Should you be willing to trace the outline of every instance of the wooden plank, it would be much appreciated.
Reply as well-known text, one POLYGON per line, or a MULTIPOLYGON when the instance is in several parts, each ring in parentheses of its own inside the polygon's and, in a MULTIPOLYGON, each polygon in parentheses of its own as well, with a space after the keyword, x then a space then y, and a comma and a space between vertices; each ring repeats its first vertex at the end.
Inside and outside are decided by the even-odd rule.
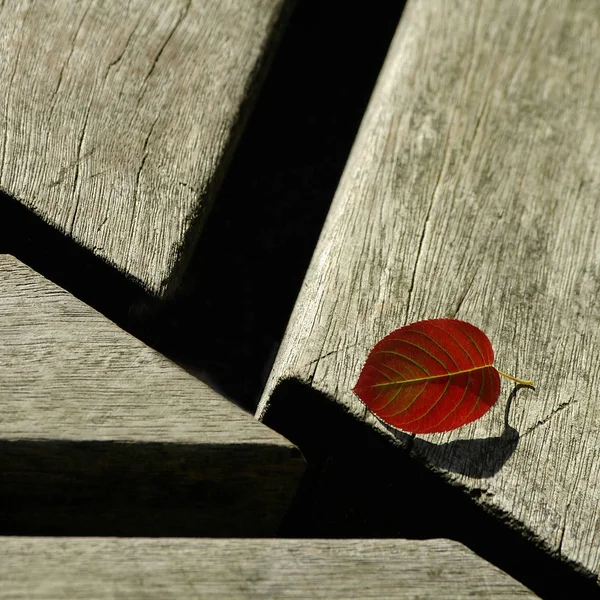
POLYGON ((273 535, 288 507, 304 469, 302 456, 293 445, 98 313, 10 256, 0 256, 0 454, 0 532, 72 534, 207 535, 273 535))
POLYGON ((1 597, 36 599, 41 598, 225 598, 229 599, 318 598, 406 599, 411 598, 482 598, 489 599, 538 598, 529 590, 458 543, 441 539, 423 541, 401 540, 187 539, 43 538, 0 538, 0 550, 4 558, 0 563, 0 579, 3 583, 1 597))
POLYGON ((286 379, 304 383, 304 389, 317 391, 472 494, 487 509, 507 519, 549 551, 597 577, 600 572, 600 428, 600 363, 597 349, 600 345, 600 206, 596 191, 600 183, 600 4, 593 2, 478 2, 474 0, 413 2, 408 3, 341 181, 257 415, 267 420, 281 402, 280 415, 285 412, 285 398, 276 394, 286 379), (407 323, 433 317, 458 317, 481 327, 493 341, 499 369, 536 382, 536 391, 520 390, 505 422, 505 409, 511 386, 504 383, 500 402, 481 420, 454 432, 412 438, 379 423, 351 392, 370 348, 387 333, 407 323))
POLYGON ((0 189, 15 197, 45 220, 161 298, 174 291, 251 105, 257 81, 290 3, 283 0, 134 0, 125 6, 120 1, 76 0, 37 3, 24 0, 3 5, 0 29, 2 91, 0 97, 0 189))

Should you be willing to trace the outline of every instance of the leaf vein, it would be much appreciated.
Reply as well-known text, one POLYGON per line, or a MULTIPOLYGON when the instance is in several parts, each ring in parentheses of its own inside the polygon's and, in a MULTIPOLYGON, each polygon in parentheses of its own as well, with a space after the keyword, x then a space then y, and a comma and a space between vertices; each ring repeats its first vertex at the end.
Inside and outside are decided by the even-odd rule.
MULTIPOLYGON (((417 330, 413 332, 424 336, 432 342, 446 354, 450 359, 457 369, 458 365, 450 353, 433 338, 425 332, 417 330)), ((422 348, 420 348, 424 351, 438 362, 445 368, 447 368, 442 362, 430 353, 422 348)), ((405 343, 410 343, 409 341, 405 343)), ((415 345, 414 343, 410 345, 415 345)))
MULTIPOLYGON (((440 330, 448 334, 452 339, 463 351, 469 360, 470 360, 474 367, 476 366, 472 356, 471 355, 454 335, 450 332, 434 324, 435 327, 440 330)), ((462 329, 460 330, 464 333, 462 329)))
POLYGON ((492 365, 481 365, 483 366, 478 366, 468 369, 436 375, 429 375, 426 377, 410 379, 406 379, 399 381, 392 381, 374 384, 368 387, 378 387, 394 385, 400 386, 421 381, 427 381, 435 379, 440 379, 445 377, 450 378, 461 374, 470 373, 474 371, 483 370, 492 368, 492 365))
POLYGON ((439 403, 446 393, 450 384, 450 380, 449 378, 444 388, 430 408, 423 414, 419 417, 407 422, 407 423, 413 423, 416 421, 420 421, 426 417, 439 403))
MULTIPOLYGON (((429 378, 430 376, 429 372, 424 367, 414 360, 407 356, 401 353, 391 350, 382 350, 374 353, 375 354, 390 354, 398 356, 405 359, 413 364, 426 373, 427 377, 425 378, 429 378)), ((402 376, 404 375, 392 367, 388 365, 385 366, 399 375, 402 376)), ((410 379, 406 381, 411 381, 410 379)))
POLYGON ((475 340, 459 323, 458 327, 471 341, 477 350, 483 362, 487 362, 478 344, 475 340))
POLYGON ((459 407, 464 401, 468 391, 470 382, 471 380, 472 372, 467 373, 467 381, 464 387, 463 394, 461 398, 457 404, 436 424, 435 428, 437 428, 456 411, 459 407))

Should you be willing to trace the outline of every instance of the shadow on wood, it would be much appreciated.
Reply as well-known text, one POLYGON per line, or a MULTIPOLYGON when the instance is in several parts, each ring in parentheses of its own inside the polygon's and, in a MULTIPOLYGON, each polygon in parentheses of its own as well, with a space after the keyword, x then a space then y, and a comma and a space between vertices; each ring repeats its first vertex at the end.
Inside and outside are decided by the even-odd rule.
POLYGON ((156 312, 157 301, 134 282, 50 225, 45 223, 34 213, 5 193, 0 192, 0 254, 11 254, 48 279, 59 285, 130 332, 137 334, 141 324, 147 316, 156 312))
POLYGON ((11 256, 0 255, 0 406, 0 530, 4 533, 36 533, 70 535, 274 535, 295 493, 305 464, 297 448, 97 312, 11 256))
POLYGON ((519 432, 509 424, 509 412, 518 390, 530 386, 516 385, 506 401, 504 430, 500 436, 466 440, 462 439, 440 444, 436 444, 407 434, 382 422, 386 429, 408 448, 412 455, 420 459, 427 457, 427 461, 433 467, 479 479, 489 478, 496 474, 504 465, 513 454, 519 442, 520 436, 519 432))
POLYGON ((52 440, 0 441, 0 495, 3 499, 0 514, 0 532, 4 535, 93 535, 116 536, 262 536, 277 529, 277 518, 263 501, 273 494, 287 503, 291 494, 285 483, 288 477, 288 449, 275 446, 261 448, 263 460, 257 460, 257 450, 254 444, 190 444, 106 442, 90 441, 64 442, 52 440), (271 481, 270 489, 265 489, 265 483, 271 481))
MULTIPOLYGON (((596 597, 597 589, 593 576, 545 553, 528 531, 516 528, 509 515, 488 513, 478 501, 484 491, 476 489, 467 492, 444 481, 442 477, 410 456, 408 452, 354 417, 325 395, 296 380, 289 379, 281 382, 274 390, 264 422, 299 446, 308 463, 308 471, 283 528, 283 534, 292 537, 362 537, 449 538, 462 542, 475 552, 511 575, 544 598, 560 598, 565 586, 578 598, 596 597)), ((485 450, 485 440, 475 440, 475 451, 485 450)), ((510 427, 504 434, 507 445, 513 435, 510 427)), ((466 443, 462 449, 466 453, 469 447, 466 443)))
POLYGON ((2 57, 0 76, 9 83, 0 89, 3 117, 0 123, 1 187, 65 234, 128 275, 155 296, 166 298, 175 293, 251 109, 294 1, 270 0, 249 3, 242 0, 164 1, 148 2, 133 0, 124 10, 120 2, 80 2, 68 0, 56 4, 6 5, 1 25, 2 57))
POLYGON ((206 382, 223 395, 254 411, 295 301, 330 204, 390 42, 404 6, 404 1, 374 0, 368 11, 340 0, 302 0, 292 14, 258 98, 201 235, 175 305, 164 304, 160 312, 152 298, 100 260, 76 246, 5 195, 0 198, 0 251, 12 254, 99 311, 206 382))

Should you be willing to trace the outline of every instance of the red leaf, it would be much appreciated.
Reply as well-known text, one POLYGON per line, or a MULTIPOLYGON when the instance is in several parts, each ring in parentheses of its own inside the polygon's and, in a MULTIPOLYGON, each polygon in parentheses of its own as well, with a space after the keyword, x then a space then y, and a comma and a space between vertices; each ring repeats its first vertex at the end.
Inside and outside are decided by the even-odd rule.
POLYGON ((432 319, 411 324, 394 331, 377 343, 370 353, 353 391, 371 411, 388 424, 411 433, 432 433, 452 430, 480 418, 496 403, 500 391, 500 373, 523 385, 532 385, 532 383, 519 380, 500 372, 493 365, 494 353, 489 339, 480 329, 466 322, 454 319, 432 319))

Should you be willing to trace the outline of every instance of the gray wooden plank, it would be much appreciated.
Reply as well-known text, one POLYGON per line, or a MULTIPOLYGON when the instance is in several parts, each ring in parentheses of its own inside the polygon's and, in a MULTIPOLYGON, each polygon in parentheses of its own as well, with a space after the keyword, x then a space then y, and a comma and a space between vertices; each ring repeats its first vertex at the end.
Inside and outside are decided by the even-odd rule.
POLYGON ((275 407, 276 391, 288 379, 324 394, 356 417, 436 469, 452 482, 471 491, 481 504, 525 531, 550 552, 597 576, 600 572, 600 429, 600 364, 597 349, 600 345, 600 204, 597 193, 600 182, 600 83, 600 4, 593 2, 478 2, 474 0, 413 2, 407 5, 339 187, 257 414, 265 420, 275 407), (512 386, 504 381, 500 401, 482 420, 450 433, 411 437, 383 427, 351 392, 370 349, 384 335, 408 322, 435 317, 458 317, 481 327, 493 341, 498 369, 535 381, 537 391, 519 390, 505 426, 505 409, 512 386))
POLYGON ((289 505, 305 466, 296 447, 156 352, 122 330, 100 314, 10 256, 0 256, 0 462, 0 532, 88 533, 254 535, 274 534, 289 505))
POLYGON ((40 2, 20 1, 2 5, 0 79, 4 82, 0 96, 0 189, 15 197, 48 222, 158 296, 170 294, 179 279, 251 105, 257 81, 290 2, 283 0, 143 0, 102 2, 97 0, 40 2))
POLYGON ((528 589, 457 542, 441 539, 421 541, 402 540, 183 539, 52 538, 0 537, 0 550, 4 558, 0 563, 1 598, 207 598, 247 599, 310 598, 414 599, 419 598, 483 598, 487 599, 538 598, 528 589))

